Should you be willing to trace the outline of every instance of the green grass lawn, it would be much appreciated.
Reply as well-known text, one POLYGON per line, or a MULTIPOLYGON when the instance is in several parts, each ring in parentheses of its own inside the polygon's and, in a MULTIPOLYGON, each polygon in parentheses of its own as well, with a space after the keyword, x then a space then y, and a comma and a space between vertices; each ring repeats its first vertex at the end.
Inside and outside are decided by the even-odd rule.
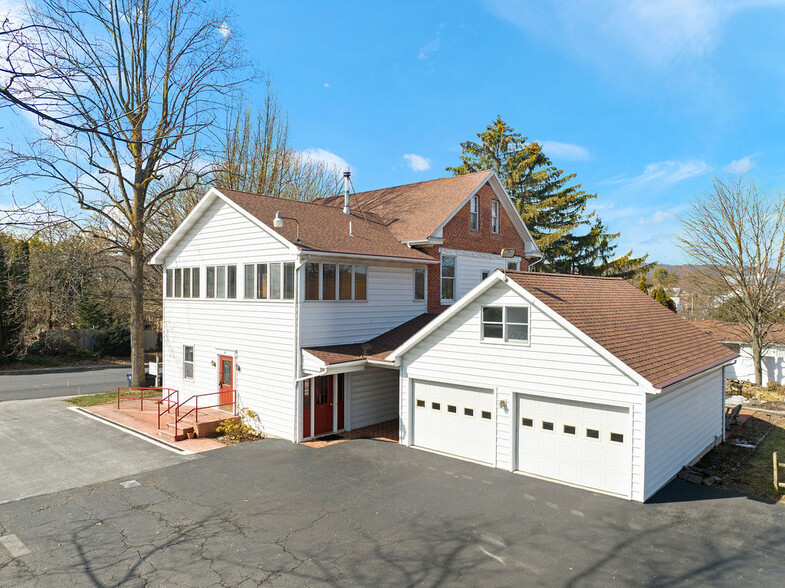
MULTIPOLYGON (((117 391, 111 391, 102 393, 78 396, 65 399, 64 401, 73 405, 83 407, 116 402, 117 398, 117 391)), ((136 398, 137 400, 140 396, 140 391, 124 390, 122 393, 123 397, 136 398)), ((145 398, 161 398, 160 392, 154 392, 147 390, 145 392, 145 398)))
MULTIPOLYGON (((785 461, 785 424, 781 421, 773 426, 769 434, 763 442, 757 449, 746 464, 740 468, 740 473, 744 483, 754 489, 756 494, 777 500, 783 498, 783 488, 776 492, 773 485, 773 470, 772 455, 774 451, 778 452, 778 458, 781 464, 785 461)), ((785 482, 785 468, 779 468, 780 481, 785 482)))

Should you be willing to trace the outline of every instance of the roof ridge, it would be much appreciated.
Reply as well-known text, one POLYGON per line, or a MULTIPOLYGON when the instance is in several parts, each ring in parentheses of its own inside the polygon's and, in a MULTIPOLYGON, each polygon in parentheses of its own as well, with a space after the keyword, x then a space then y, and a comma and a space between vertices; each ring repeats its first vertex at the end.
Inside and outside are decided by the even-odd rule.
POLYGON ((507 274, 516 275, 534 275, 539 277, 542 276, 565 278, 587 279, 617 281, 622 281, 626 282, 625 278, 609 276, 591 276, 575 274, 557 273, 543 272, 520 270, 507 270, 507 274))
MULTIPOLYGON (((354 195, 365 194, 372 192, 376 192, 384 190, 414 186, 441 181, 449 180, 457 178, 469 176, 482 173, 489 173, 493 171, 489 169, 485 169, 465 174, 459 174, 426 180, 404 184, 383 187, 374 189, 366 190, 359 192, 355 192, 354 195)), ((333 196, 328 198, 334 198, 333 196)))

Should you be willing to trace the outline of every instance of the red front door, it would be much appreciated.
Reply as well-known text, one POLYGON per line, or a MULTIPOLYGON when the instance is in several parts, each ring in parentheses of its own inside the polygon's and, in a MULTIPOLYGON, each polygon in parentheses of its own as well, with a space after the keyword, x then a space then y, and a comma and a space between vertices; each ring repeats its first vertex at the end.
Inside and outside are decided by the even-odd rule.
POLYGON ((322 376, 315 378, 314 385, 314 430, 313 435, 316 436, 334 431, 333 430, 333 376, 322 376))
POLYGON ((233 358, 229 356, 219 356, 219 403, 222 408, 231 410, 233 407, 234 383, 233 376, 234 372, 233 365, 233 358))

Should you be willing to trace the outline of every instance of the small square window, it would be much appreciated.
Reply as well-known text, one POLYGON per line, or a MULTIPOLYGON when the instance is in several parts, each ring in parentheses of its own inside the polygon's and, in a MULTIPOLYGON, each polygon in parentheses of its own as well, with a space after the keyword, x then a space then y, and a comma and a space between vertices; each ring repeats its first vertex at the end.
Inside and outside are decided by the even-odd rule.
POLYGON ((447 407, 447 411, 448 413, 457 414, 457 407, 454 405, 448 405, 447 407))
POLYGON ((554 424, 553 422, 543 421, 542 424, 542 429, 548 431, 553 431, 554 429, 554 424))
POLYGON ((431 404, 432 410, 437 410, 438 412, 441 408, 441 404, 438 402, 432 402, 431 404))
POLYGON ((481 411, 481 418, 488 420, 492 419, 492 415, 490 411, 481 411))
POLYGON ((576 427, 571 425, 563 425, 563 430, 564 434, 573 435, 577 434, 576 433, 576 427))
POLYGON ((416 402, 417 407, 420 408, 425 408, 426 405, 425 400, 419 399, 417 399, 416 402))
POLYGON ((600 431, 596 429, 588 428, 586 430, 586 437, 592 439, 599 439, 600 437, 600 431))
POLYGON ((474 410, 471 408, 464 408, 464 415, 466 416, 473 417, 474 415, 474 410))
POLYGON ((521 425, 524 427, 533 427, 533 419, 524 417, 522 417, 521 420, 521 425))
POLYGON ((620 433, 610 433, 610 441, 613 442, 619 443, 623 443, 624 439, 624 435, 620 433))

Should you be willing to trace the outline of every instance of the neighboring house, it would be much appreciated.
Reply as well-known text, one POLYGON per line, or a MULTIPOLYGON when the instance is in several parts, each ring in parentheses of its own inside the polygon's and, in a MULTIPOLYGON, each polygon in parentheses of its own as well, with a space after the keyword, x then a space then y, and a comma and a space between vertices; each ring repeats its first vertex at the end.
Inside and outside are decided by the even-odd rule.
MULTIPOLYGON (((693 321, 694 325, 710 335, 714 340, 722 343, 740 355, 735 363, 726 369, 726 377, 739 380, 754 381, 754 365, 746 331, 743 325, 712 320, 693 321)), ((774 325, 766 338, 766 347, 763 352, 761 365, 762 375, 762 383, 775 382, 785 385, 785 325, 774 325)))
POLYGON ((355 195, 350 201, 350 215, 343 214, 343 200, 328 199, 316 205, 213 188, 153 258, 165 268, 164 332, 165 386, 191 394, 237 389, 241 404, 258 411, 264 433, 297 442, 326 434, 399 419, 401 443, 642 501, 723 437, 723 367, 737 356, 622 280, 508 271, 508 262, 525 271, 530 260, 541 256, 494 172, 482 172, 355 195), (499 255, 502 248, 516 249, 510 260, 499 255), (273 228, 279 212, 284 226, 273 228))

